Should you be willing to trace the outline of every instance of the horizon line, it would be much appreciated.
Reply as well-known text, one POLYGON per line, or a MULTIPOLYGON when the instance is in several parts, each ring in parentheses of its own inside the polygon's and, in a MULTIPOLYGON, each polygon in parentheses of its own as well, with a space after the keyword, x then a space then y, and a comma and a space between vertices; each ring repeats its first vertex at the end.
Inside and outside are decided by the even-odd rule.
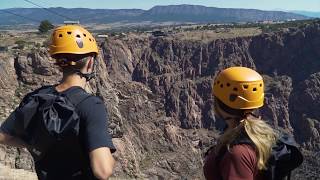
MULTIPOLYGON (((169 4, 167 5, 155 5, 148 9, 138 8, 95 8, 77 7, 64 7, 60 6, 52 7, 45 7, 48 8, 56 8, 75 9, 87 9, 110 10, 146 10, 146 11, 158 6, 179 6, 186 5, 195 6, 199 6, 211 8, 232 9, 246 9, 250 10, 251 9, 265 11, 280 11, 287 12, 298 11, 302 11, 314 13, 320 13, 320 9, 319 11, 309 10, 288 9, 283 9, 279 8, 273 9, 266 9, 250 8, 246 8, 228 7, 220 7, 208 6, 196 4, 169 4)), ((1 9, 41 9, 43 8, 35 7, 13 7, 9 8, 0 8, 1 9)))

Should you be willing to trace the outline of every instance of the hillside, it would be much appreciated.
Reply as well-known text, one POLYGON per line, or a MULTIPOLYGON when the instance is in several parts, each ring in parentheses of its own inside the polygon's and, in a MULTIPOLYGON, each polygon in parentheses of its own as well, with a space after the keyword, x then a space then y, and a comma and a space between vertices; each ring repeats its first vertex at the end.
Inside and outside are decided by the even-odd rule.
MULTIPOLYGON (((213 99, 211 95, 211 86, 213 78, 221 69, 232 66, 239 65, 253 68, 262 73, 266 82, 266 94, 265 105, 261 112, 263 118, 275 128, 284 130, 293 134, 303 149, 306 159, 303 165, 293 173, 292 179, 318 179, 320 170, 319 157, 320 143, 319 137, 320 123, 320 50, 320 22, 314 22, 299 28, 293 28, 289 30, 246 37, 240 37, 225 39, 215 39, 208 41, 192 41, 185 39, 167 37, 163 38, 132 36, 121 38, 112 38, 100 43, 101 53, 98 59, 97 79, 90 84, 89 90, 104 99, 110 115, 109 129, 118 150, 115 155, 117 162, 115 173, 115 177, 129 178, 162 179, 203 179, 202 168, 202 155, 216 140, 222 125, 222 121, 215 117, 213 110, 213 99)), ((0 53, 0 91, 0 121, 4 120, 17 104, 24 94, 42 85, 57 83, 60 77, 57 69, 50 60, 46 48, 39 47, 34 49, 16 50, 8 50, 0 53)), ((33 165, 28 154, 25 150, 0 146, 0 162, 12 168, 24 169, 32 171, 33 165)))
POLYGON ((53 8, 49 8, 50 11, 63 16, 63 17, 54 14, 39 8, 14 8, 1 11, 0 21, 0 25, 34 24, 38 24, 44 18, 56 24, 61 24, 65 20, 71 20, 64 18, 67 17, 76 20, 80 20, 82 24, 95 23, 105 23, 128 22, 145 22, 143 21, 159 22, 200 23, 205 23, 209 22, 214 23, 242 22, 272 20, 276 21, 280 20, 297 19, 307 19, 308 17, 292 13, 277 11, 264 11, 252 9, 240 9, 220 8, 208 7, 196 5, 171 5, 167 6, 155 6, 149 10, 133 9, 98 9, 76 8, 68 9, 59 7, 53 8), (17 14, 28 18, 30 19, 25 19, 12 14, 17 14))
POLYGON ((277 21, 291 19, 305 19, 306 17, 292 13, 288 13, 279 11, 265 11, 253 9, 241 9, 223 8, 207 7, 203 6, 187 5, 172 5, 168 6, 156 6, 147 11, 142 15, 148 19, 155 21, 167 21, 190 22, 199 22, 203 23, 208 22, 224 23, 229 22, 246 22, 261 21, 270 20, 277 21))
POLYGON ((319 18, 320 18, 320 12, 305 11, 290 11, 293 13, 302 15, 310 17, 319 18))

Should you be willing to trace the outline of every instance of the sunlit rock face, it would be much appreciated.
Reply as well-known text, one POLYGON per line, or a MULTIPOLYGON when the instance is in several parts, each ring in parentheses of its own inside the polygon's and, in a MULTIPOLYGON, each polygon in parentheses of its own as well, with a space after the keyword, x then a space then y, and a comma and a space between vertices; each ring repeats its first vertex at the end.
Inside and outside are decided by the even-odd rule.
MULTIPOLYGON (((202 153, 216 140, 218 133, 217 129, 223 128, 223 122, 214 116, 213 107, 213 101, 211 89, 212 80, 219 71, 230 66, 245 66, 255 69, 263 75, 266 86, 266 92, 265 105, 260 111, 262 118, 276 128, 284 130, 293 134, 299 143, 305 150, 306 160, 302 167, 294 173, 293 178, 298 179, 304 177, 315 177, 315 172, 320 172, 318 157, 314 152, 319 151, 320 108, 320 30, 319 23, 314 23, 303 28, 251 37, 246 37, 230 39, 219 39, 208 42, 191 41, 167 37, 163 38, 156 38, 150 37, 142 38, 129 36, 123 39, 111 39, 100 43, 100 55, 98 59, 96 79, 88 84, 87 90, 101 97, 104 101, 107 107, 109 115, 109 131, 114 138, 114 142, 118 150, 115 154, 117 162, 114 176, 127 178, 131 177, 175 179, 184 178, 190 179, 203 178, 202 169, 202 153)), ((61 74, 44 48, 23 55, 1 54, 0 69, 0 121, 4 120, 19 102, 26 93, 43 85, 58 83, 61 78, 61 74)), ((0 146, 0 162, 12 168, 21 168, 33 171, 33 165, 28 153, 24 150, 0 146)))

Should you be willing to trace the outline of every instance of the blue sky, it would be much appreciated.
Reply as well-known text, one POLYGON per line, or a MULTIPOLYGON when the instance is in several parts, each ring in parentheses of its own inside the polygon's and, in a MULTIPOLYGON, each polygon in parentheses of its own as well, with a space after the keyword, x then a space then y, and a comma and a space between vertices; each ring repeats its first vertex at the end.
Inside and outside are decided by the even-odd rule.
MULTIPOLYGON (((203 5, 213 7, 243 8, 250 8, 266 10, 300 10, 315 11, 320 12, 320 0, 117 0, 113 1, 109 0, 29 0, 45 7, 64 7, 68 8, 81 7, 89 8, 112 9, 125 9, 129 8, 148 9, 156 5, 186 4, 190 4, 203 5)), ((35 7, 24 0, 0 0, 0 9, 18 7, 35 7)))

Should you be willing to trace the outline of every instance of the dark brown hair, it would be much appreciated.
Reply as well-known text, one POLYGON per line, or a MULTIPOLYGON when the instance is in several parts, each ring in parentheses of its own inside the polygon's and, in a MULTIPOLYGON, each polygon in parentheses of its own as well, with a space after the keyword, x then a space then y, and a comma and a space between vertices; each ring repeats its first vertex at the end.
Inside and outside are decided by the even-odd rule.
POLYGON ((69 75, 75 73, 85 67, 89 58, 87 57, 93 57, 96 55, 93 53, 88 53, 86 54, 58 54, 53 56, 54 59, 56 59, 56 65, 58 65, 63 73, 63 76, 69 75))

